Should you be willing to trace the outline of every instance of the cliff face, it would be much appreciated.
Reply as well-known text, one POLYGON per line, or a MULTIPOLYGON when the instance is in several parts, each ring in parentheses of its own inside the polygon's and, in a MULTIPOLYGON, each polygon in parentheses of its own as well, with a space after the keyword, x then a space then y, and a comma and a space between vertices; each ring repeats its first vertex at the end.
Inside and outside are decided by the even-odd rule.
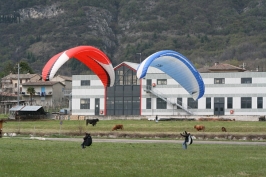
MULTIPOLYGON (((123 61, 139 62, 139 56, 135 53, 141 53, 142 60, 158 50, 170 49, 180 52, 189 58, 198 68, 218 61, 238 65, 246 64, 247 69, 254 69, 258 66, 266 68, 266 34, 266 5, 264 1, 256 0, 251 2, 247 0, 238 3, 229 1, 181 1, 174 2, 170 0, 159 1, 153 0, 133 0, 87 1, 63 1, 57 0, 25 7, 18 5, 16 9, 6 10, 9 4, 0 3, 0 14, 12 14, 14 10, 18 14, 19 22, 15 23, 1 21, 0 26, 0 68, 4 67, 6 62, 11 60, 15 62, 22 60, 30 63, 35 72, 40 73, 46 62, 54 55, 66 49, 80 45, 91 45, 99 48, 107 54, 115 66, 123 61)), ((59 72, 65 75, 79 74, 86 73, 87 68, 74 60, 67 63, 59 72)))
POLYGON ((48 19, 53 18, 65 12, 64 11, 64 10, 59 7, 58 5, 54 4, 50 5, 52 6, 38 6, 30 8, 20 9, 18 11, 19 15, 20 13, 21 22, 24 22, 25 20, 38 19, 48 19))
POLYGON ((36 56, 39 57, 41 53, 47 53, 51 52, 50 56, 59 52, 60 52, 60 45, 62 50, 68 49, 68 47, 74 47, 78 45, 95 45, 103 50, 112 54, 112 49, 117 48, 116 39, 116 35, 111 27, 112 22, 113 18, 112 14, 107 10, 89 6, 83 7, 79 10, 75 16, 72 16, 70 11, 64 9, 57 4, 53 4, 50 6, 29 8, 18 10, 21 18, 21 23, 27 23, 34 20, 42 22, 42 26, 50 25, 51 29, 47 29, 47 32, 40 34, 42 39, 41 41, 32 44, 28 50, 36 56), (70 43, 66 44, 67 40, 70 43), (61 44, 60 42, 65 43, 61 44))

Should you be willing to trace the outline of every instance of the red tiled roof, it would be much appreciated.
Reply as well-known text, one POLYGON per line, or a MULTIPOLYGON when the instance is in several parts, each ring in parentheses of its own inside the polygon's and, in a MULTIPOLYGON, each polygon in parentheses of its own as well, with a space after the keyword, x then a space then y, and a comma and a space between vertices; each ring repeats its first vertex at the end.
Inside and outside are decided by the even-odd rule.
POLYGON ((242 71, 246 71, 245 69, 231 65, 229 64, 217 63, 208 69, 211 71, 230 71, 234 70, 235 72, 235 70, 242 71))
POLYGON ((197 70, 201 73, 217 72, 243 72, 247 70, 239 67, 238 67, 228 64, 219 63, 215 63, 213 66, 209 67, 200 68, 197 70))

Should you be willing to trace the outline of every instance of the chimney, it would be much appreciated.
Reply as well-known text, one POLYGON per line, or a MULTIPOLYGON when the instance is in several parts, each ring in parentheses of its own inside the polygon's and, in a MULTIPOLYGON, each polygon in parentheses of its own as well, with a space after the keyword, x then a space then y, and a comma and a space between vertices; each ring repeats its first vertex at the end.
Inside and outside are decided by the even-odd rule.
POLYGON ((243 64, 242 68, 245 69, 246 63, 243 63, 243 64))

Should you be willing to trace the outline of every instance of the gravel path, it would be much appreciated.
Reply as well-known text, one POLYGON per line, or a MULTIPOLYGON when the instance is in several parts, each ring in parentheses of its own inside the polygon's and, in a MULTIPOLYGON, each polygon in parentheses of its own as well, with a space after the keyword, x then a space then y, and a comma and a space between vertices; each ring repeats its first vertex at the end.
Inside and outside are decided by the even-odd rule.
MULTIPOLYGON (((184 141, 182 140, 145 140, 127 139, 97 139, 93 138, 93 142, 95 143, 99 142, 118 143, 181 143, 184 141)), ((219 144, 244 145, 259 145, 266 146, 266 142, 252 142, 234 141, 205 141, 195 140, 194 139, 193 144, 219 144)), ((58 141, 67 141, 82 142, 82 138, 45 138, 45 140, 58 141)), ((37 136, 36 139, 38 139, 37 136)))

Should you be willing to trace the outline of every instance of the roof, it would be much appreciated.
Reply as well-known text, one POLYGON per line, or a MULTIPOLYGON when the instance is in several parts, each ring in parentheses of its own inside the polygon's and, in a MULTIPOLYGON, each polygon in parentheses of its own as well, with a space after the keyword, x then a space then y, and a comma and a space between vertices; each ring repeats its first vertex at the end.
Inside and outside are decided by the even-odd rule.
POLYGON ((19 111, 36 111, 40 109, 41 108, 43 107, 41 106, 26 106, 19 111))
POLYGON ((218 63, 216 63, 212 66, 210 67, 206 67, 206 66, 202 68, 200 68, 197 70, 201 73, 219 72, 245 72, 246 70, 247 69, 243 69, 243 68, 228 64, 220 63, 216 62, 218 63))
POLYGON ((215 63, 212 67, 209 68, 210 71, 235 71, 242 72, 246 71, 245 69, 238 67, 228 64, 219 63, 215 63))
POLYGON ((20 110, 25 106, 15 106, 11 108, 10 111, 16 111, 20 110))
POLYGON ((72 77, 65 76, 59 75, 55 77, 60 77, 65 80, 68 81, 72 81, 72 77))
POLYGON ((203 73, 209 73, 210 71, 208 67, 202 67, 204 68, 200 68, 199 67, 198 72, 203 73))
POLYGON ((10 111, 36 111, 40 109, 41 108, 43 107, 41 106, 15 106, 11 108, 10 111))
MULTIPOLYGON (((126 65, 137 71, 137 69, 139 65, 139 63, 126 62, 122 62, 122 63, 116 66, 115 69, 118 68, 123 65, 126 65)), ((149 67, 147 73, 147 74, 156 73, 165 73, 160 70, 154 67, 149 67)))
MULTIPOLYGON (((38 74, 31 74, 27 73, 29 74, 19 74, 19 78, 22 79, 29 79, 35 76, 37 76, 42 77, 38 74)), ((18 74, 10 74, 6 76, 1 79, 17 79, 18 78, 18 74)))
POLYGON ((64 85, 64 84, 58 81, 40 81, 38 82, 30 82, 22 83, 23 86, 49 86, 50 85, 51 86, 56 84, 59 83, 63 85, 64 85))
POLYGON ((128 62, 123 62, 121 63, 115 67, 113 68, 116 69, 124 65, 126 65, 130 67, 135 70, 137 70, 139 64, 138 63, 128 62))

